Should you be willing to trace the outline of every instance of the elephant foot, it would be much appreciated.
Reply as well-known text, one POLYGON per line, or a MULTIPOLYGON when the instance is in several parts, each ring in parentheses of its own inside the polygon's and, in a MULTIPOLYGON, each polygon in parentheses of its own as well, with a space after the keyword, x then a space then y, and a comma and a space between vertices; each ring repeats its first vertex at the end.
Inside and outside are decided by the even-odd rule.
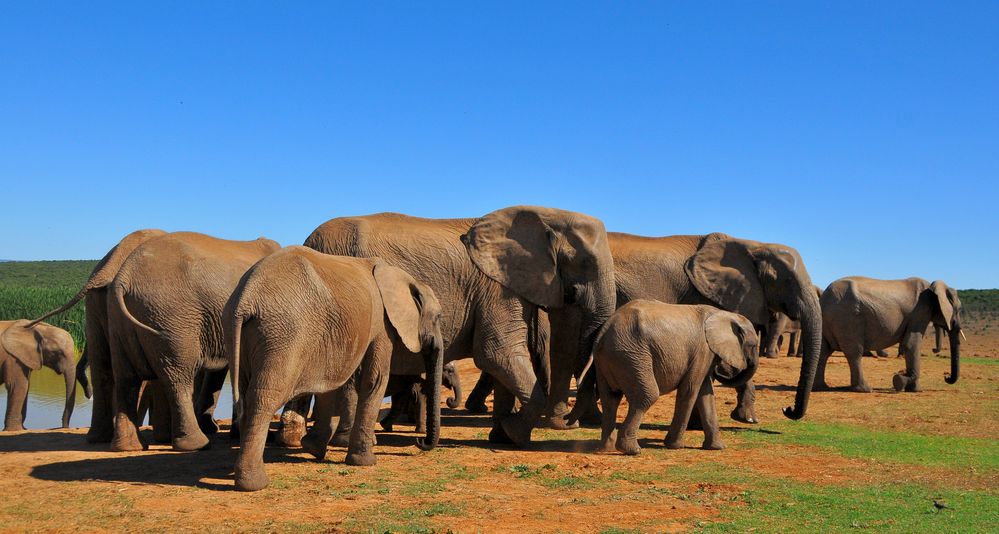
POLYGON ((707 450, 725 450, 725 445, 721 441, 716 439, 717 440, 703 442, 702 449, 707 450))
POLYGON ((388 432, 392 432, 393 430, 393 422, 388 420, 381 420, 380 425, 384 431, 388 432))
POLYGON ((901 392, 905 389, 907 381, 907 377, 901 374, 895 374, 892 378, 893 389, 897 392, 901 392))
POLYGON ((20 424, 8 424, 10 425, 5 425, 3 431, 6 432, 12 432, 23 431, 26 429, 20 424))
POLYGON ((763 353, 759 355, 761 356, 759 357, 771 359, 776 359, 780 356, 779 355, 775 353, 763 353))
POLYGON ((667 435, 666 439, 664 440, 664 444, 665 448, 670 449, 683 449, 684 445, 682 441, 672 439, 667 435))
POLYGON ((330 441, 330 445, 337 447, 343 447, 345 448, 349 446, 350 438, 350 432, 338 432, 333 435, 330 441))
POLYGON ((296 448, 301 446, 301 440, 306 432, 306 422, 305 418, 296 412, 286 411, 281 416, 281 424, 277 434, 277 440, 279 444, 289 448, 296 448))
POLYGON ((301 440, 301 446, 305 451, 314 456, 317 460, 321 461, 325 460, 327 454, 328 448, 327 446, 328 440, 325 440, 319 436, 309 433, 304 436, 301 440))
POLYGON ((235 486, 238 491, 258 491, 268 486, 269 480, 263 468, 259 468, 250 470, 244 470, 237 467, 235 475, 235 486))
POLYGON ((744 423, 753 424, 759 423, 752 408, 747 408, 742 406, 738 406, 731 412, 730 416, 733 420, 744 423))
POLYGON ((871 393, 872 389, 869 385, 865 383, 860 384, 852 385, 847 390, 851 392, 866 393, 871 393))
POLYGON ((484 403, 475 403, 465 402, 465 408, 469 413, 476 414, 484 414, 488 412, 488 406, 484 403))
POLYGON ((348 452, 344 462, 348 465, 357 466, 371 466, 376 464, 376 458, 373 452, 369 450, 361 452, 348 452))
POLYGON ((494 425, 489 434, 488 441, 493 444, 510 445, 514 444, 513 440, 508 436, 502 426, 494 425))
POLYGON ((518 416, 514 416, 501 419, 501 424, 505 433, 513 442, 517 446, 522 448, 526 447, 530 444, 533 427, 525 423, 522 417, 518 416))
POLYGON ((198 424, 201 432, 208 436, 214 435, 219 432, 219 427, 217 423, 211 415, 205 414, 198 418, 198 424))
POLYGON ((174 450, 183 451, 194 451, 203 450, 209 448, 210 444, 209 438, 199 431, 199 432, 181 436, 172 440, 172 443, 174 450))
POLYGON ((541 426, 551 429, 560 430, 565 430, 576 429, 580 427, 579 420, 570 425, 565 418, 565 414, 543 418, 541 422, 541 426))
POLYGON ((636 456, 641 454, 641 449, 636 438, 627 438, 623 436, 618 438, 615 446, 618 451, 625 455, 636 456))
POLYGON ((132 435, 126 438, 114 439, 111 441, 110 448, 111 452, 130 452, 146 450, 147 446, 140 441, 137 436, 132 435))

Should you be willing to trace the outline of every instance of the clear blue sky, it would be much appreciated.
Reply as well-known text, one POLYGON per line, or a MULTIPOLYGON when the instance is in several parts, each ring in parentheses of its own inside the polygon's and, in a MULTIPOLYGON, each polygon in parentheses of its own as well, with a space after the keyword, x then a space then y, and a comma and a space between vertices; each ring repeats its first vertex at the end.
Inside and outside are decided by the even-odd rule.
POLYGON ((819 285, 852 273, 889 278, 916 275, 962 287, 999 287, 999 2, 791 2, 704 3, 366 3, 360 8, 300 3, 119 3, 6 2, 0 9, 0 178, 2 182, 0 259, 98 258, 130 230, 146 227, 199 231, 229 238, 268 236, 286 244, 300 243, 315 226, 334 216, 394 211, 429 217, 475 216, 512 204, 551 205, 599 216, 611 230, 656 235, 718 231, 798 247, 819 285))

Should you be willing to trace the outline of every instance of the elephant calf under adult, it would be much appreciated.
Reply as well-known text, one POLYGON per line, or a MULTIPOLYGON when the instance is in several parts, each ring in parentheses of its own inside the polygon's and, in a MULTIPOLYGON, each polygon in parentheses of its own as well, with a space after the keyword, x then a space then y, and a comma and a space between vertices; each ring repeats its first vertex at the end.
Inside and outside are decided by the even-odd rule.
POLYGON ((62 427, 67 428, 75 404, 76 392, 76 366, 74 342, 71 335, 65 330, 43 322, 27 327, 30 321, 24 320, 0 321, 0 376, 6 387, 8 394, 4 431, 15 431, 24 430, 23 424, 26 416, 27 398, 31 372, 40 369, 43 365, 64 376, 66 385, 66 399, 62 419, 62 427))
POLYGON ((868 393, 871 389, 862 373, 861 363, 864 350, 881 350, 900 342, 900 352, 906 359, 906 370, 893 376, 893 387, 898 391, 919 391, 920 359, 920 344, 930 322, 948 332, 951 351, 951 373, 945 380, 952 385, 959 379, 961 321, 961 303, 956 291, 939 280, 932 283, 916 277, 900 280, 882 280, 856 276, 842 278, 831 283, 821 296, 823 323, 823 339, 816 379, 816 387, 828 389, 825 380, 826 363, 831 352, 839 350, 844 353, 850 366, 851 378, 850 390, 868 393))
POLYGON ((316 395, 314 426, 302 440, 302 447, 320 459, 324 458, 333 432, 334 404, 344 401, 343 385, 351 381, 358 396, 356 418, 352 427, 346 463, 353 465, 374 465, 373 428, 388 380, 393 352, 421 354, 429 384, 426 440, 416 442, 424 451, 434 447, 438 441, 440 421, 440 389, 443 361, 443 344, 440 330, 441 308, 433 291, 402 270, 377 259, 363 259, 327 255, 297 245, 278 252, 256 264, 243 278, 226 308, 228 352, 240 422, 240 449, 235 468, 237 490, 253 491, 265 487, 268 481, 263 465, 263 453, 271 417, 288 400, 309 393, 316 395))
POLYGON ((719 436, 712 384, 713 377, 727 385, 740 385, 751 379, 758 365, 759 341, 752 323, 743 316, 706 305, 675 305, 642 299, 630 301, 616 312, 602 329, 595 344, 593 355, 601 403, 604 407, 602 418, 602 445, 605 450, 616 450, 632 455, 641 453, 636 436, 643 416, 659 397, 677 390, 675 410, 665 442, 667 448, 683 447, 682 437, 695 405, 700 413, 705 436, 702 448, 716 450, 724 448, 719 436), (628 399, 628 412, 616 441, 612 444, 618 408, 623 395, 628 399))

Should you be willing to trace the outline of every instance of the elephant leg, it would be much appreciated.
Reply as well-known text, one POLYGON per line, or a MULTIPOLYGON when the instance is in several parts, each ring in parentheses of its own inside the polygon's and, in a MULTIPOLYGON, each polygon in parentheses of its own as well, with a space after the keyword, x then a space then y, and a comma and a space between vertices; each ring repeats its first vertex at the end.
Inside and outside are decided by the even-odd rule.
POLYGON ((348 447, 355 422, 358 406, 358 395, 357 384, 359 380, 360 369, 340 388, 337 400, 337 406, 338 424, 331 441, 332 445, 338 447, 348 447))
POLYGON ((819 358, 817 363, 815 379, 814 380, 813 391, 824 391, 830 389, 825 379, 827 361, 832 351, 828 342, 823 339, 820 350, 819 358))
MULTIPOLYGON (((109 346, 102 329, 92 324, 87 324, 86 331, 86 349, 91 382, 93 390, 91 420, 91 425, 87 433, 86 442, 91 443, 109 443, 113 439, 114 433, 113 417, 114 419, 113 401, 115 394, 109 346)), ((90 302, 88 297, 88 310, 90 302)))
POLYGON ((600 449, 605 452, 613 452, 614 446, 616 421, 618 409, 623 396, 623 392, 613 392, 607 385, 605 380, 598 380, 598 390, 601 403, 603 407, 601 426, 601 442, 600 449))
POLYGON ((851 384, 849 390, 856 392, 871 392, 871 388, 864 377, 862 369, 863 349, 862 345, 856 345, 843 350, 850 368, 851 378, 851 384))
POLYGON ((301 446, 301 439, 306 434, 307 418, 312 398, 312 395, 304 395, 292 400, 285 404, 280 420, 277 436, 277 442, 285 447, 296 448, 301 446))
POLYGON ((921 391, 919 384, 921 361, 920 354, 922 334, 915 332, 910 332, 905 338, 900 346, 900 351, 904 354, 906 365, 905 371, 893 375, 893 386, 896 391, 916 392, 921 391))
POLYGON ((798 354, 797 349, 799 345, 799 331, 794 331, 789 334, 789 343, 787 353, 786 353, 788 357, 792 357, 798 354))
POLYGON ((30 371, 26 368, 10 360, 10 356, 4 365, 5 369, 3 374, 7 391, 7 404, 5 418, 4 431, 19 431, 24 430, 23 423, 26 413, 27 398, 29 385, 30 371))
POLYGON ((381 419, 380 424, 383 430, 388 432, 392 432, 396 421, 398 420, 401 413, 404 409, 408 408, 408 399, 404 399, 404 395, 398 393, 391 396, 391 404, 388 413, 381 419))
MULTIPOLYGON (((683 447, 683 435, 691 415, 695 408, 696 403, 703 382, 696 382, 686 377, 680 384, 677 390, 674 413, 669 429, 664 441, 667 448, 676 449, 683 447)), ((710 424, 705 414, 702 414, 702 427, 710 424)))
MULTIPOLYGON (((172 435, 172 421, 171 412, 168 399, 164 390, 158 379, 151 381, 146 381, 143 386, 143 396, 145 399, 149 414, 149 418, 150 424, 153 428, 153 435, 155 443, 170 443, 172 435)), ((142 419, 141 414, 138 420, 141 424, 142 419)))
POLYGON ((219 428, 214 418, 214 412, 229 369, 224 368, 219 370, 204 370, 195 399, 195 413, 199 427, 203 433, 209 436, 217 433, 219 428))
POLYGON ((281 389, 266 389, 257 384, 246 388, 245 396, 242 396, 243 411, 240 416, 240 446, 235 465, 235 488, 242 491, 257 491, 267 486, 269 482, 264 466, 263 455, 272 415, 281 405, 281 389))
POLYGON ((366 466, 374 465, 377 461, 373 451, 374 441, 374 427, 387 385, 393 347, 391 342, 386 337, 374 341, 368 349, 367 353, 362 361, 355 389, 358 397, 357 410, 350 436, 350 441, 345 461, 347 465, 366 466))
POLYGON ((551 388, 548 405, 545 410, 544 427, 561 430, 580 427, 578 421, 571 425, 567 424, 566 417, 570 411, 568 405, 564 399, 568 399, 573 367, 566 365, 560 365, 553 355, 553 364, 551 370, 551 388))
POLYGON ((520 401, 521 408, 518 414, 504 417, 498 412, 499 419, 493 419, 498 422, 507 436, 517 445, 523 447, 530 442, 532 430, 537 424, 547 401, 547 396, 542 384, 535 379, 534 371, 529 358, 519 357, 508 361, 509 366, 497 366, 489 370, 499 384, 503 384, 510 393, 520 401))
MULTIPOLYGON (((751 379, 742 385, 736 387, 737 395, 737 403, 736 407, 730 414, 731 418, 740 422, 754 424, 758 422, 755 412, 755 400, 756 396, 755 389, 755 383, 751 379)), ((702 422, 702 429, 706 430, 707 418, 706 414, 698 409, 702 422)))
MULTIPOLYGON (((193 405, 194 383, 196 371, 190 367, 175 364, 164 367, 160 382, 168 399, 171 412, 172 445, 175 450, 186 451, 192 451, 204 449, 210 444, 209 438, 199 428, 193 405)), ((189 356, 190 352, 184 350, 176 351, 177 360, 184 362, 198 360, 189 356)))
POLYGON ((337 390, 315 395, 314 424, 301 439, 301 447, 320 461, 325 459, 330 441, 334 433, 333 421, 336 416, 336 408, 339 394, 337 390))
POLYGON ((465 406, 466 410, 472 413, 479 414, 483 414, 487 412, 488 408, 485 401, 489 394, 493 391, 494 385, 493 379, 488 373, 480 372, 480 376, 473 389, 466 399, 465 406))
POLYGON ((710 377, 706 377, 703 381, 696 399, 696 407, 701 416, 704 438, 702 445, 702 449, 713 450, 723 450, 725 447, 720 438, 719 426, 715 406, 715 400, 712 383, 710 377))
POLYGON ((115 396, 113 405, 116 410, 113 417, 114 435, 109 448, 114 452, 137 451, 147 448, 139 439, 137 412, 138 399, 141 382, 126 364, 115 365, 115 377, 114 388, 115 396))
POLYGON ((489 442, 499 444, 513 444, 512 439, 507 435, 500 422, 502 418, 513 415, 515 411, 514 408, 516 400, 515 397, 506 387, 499 383, 494 383, 493 422, 493 426, 488 437, 489 442))
POLYGON ((618 431, 615 447, 619 451, 627 455, 638 455, 641 451, 637 438, 638 431, 645 413, 658 399, 658 388, 653 380, 646 380, 638 379, 635 384, 629 387, 625 393, 628 404, 628 412, 618 431))

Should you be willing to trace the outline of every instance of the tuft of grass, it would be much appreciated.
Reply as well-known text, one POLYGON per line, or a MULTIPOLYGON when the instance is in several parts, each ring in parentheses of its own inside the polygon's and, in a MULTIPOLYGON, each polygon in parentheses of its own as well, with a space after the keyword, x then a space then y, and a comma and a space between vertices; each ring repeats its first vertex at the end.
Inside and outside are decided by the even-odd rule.
POLYGON ((964 468, 973 467, 980 470, 999 471, 999 442, 989 439, 930 435, 902 432, 882 432, 848 424, 805 422, 780 422, 769 427, 741 432, 739 437, 751 443, 804 445, 830 449, 846 457, 866 459, 883 462, 952 468, 964 468))
MULTIPOLYGON (((96 260, 71 261, 0 262, 0 320, 32 319, 64 304, 82 288, 96 264, 96 260)), ((73 337, 78 349, 84 345, 85 337, 85 306, 83 301, 65 313, 50 318, 47 322, 69 331, 73 337)))

